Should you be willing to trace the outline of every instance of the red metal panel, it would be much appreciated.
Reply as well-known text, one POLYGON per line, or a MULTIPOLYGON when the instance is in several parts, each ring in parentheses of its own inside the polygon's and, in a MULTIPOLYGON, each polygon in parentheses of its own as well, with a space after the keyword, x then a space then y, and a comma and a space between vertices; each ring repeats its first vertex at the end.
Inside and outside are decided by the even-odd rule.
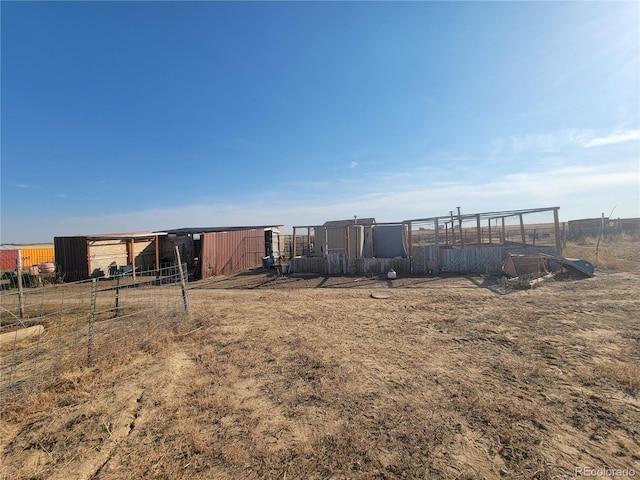
POLYGON ((17 267, 18 251, 17 249, 15 250, 0 250, 0 270, 16 270, 17 267))
POLYGON ((202 268, 202 279, 218 275, 228 275, 252 267, 261 266, 264 253, 264 229, 247 229, 231 231, 207 233, 201 234, 202 248, 200 255, 202 268))

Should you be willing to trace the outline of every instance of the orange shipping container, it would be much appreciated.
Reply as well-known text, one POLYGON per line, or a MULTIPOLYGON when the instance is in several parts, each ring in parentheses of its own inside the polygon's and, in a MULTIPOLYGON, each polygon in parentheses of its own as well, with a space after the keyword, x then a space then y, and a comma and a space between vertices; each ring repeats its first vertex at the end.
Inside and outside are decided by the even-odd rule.
POLYGON ((53 247, 48 247, 44 248, 21 248, 20 250, 22 259, 22 263, 23 267, 27 268, 34 265, 38 265, 44 263, 51 263, 55 261, 55 255, 53 247))

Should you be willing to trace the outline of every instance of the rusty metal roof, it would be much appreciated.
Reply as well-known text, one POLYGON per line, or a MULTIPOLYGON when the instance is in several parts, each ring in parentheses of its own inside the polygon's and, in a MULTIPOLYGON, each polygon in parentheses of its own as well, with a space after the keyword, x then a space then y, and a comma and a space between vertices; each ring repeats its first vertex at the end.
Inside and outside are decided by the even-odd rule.
POLYGON ((190 227, 174 229, 163 230, 164 233, 169 234, 192 234, 209 233, 226 232, 248 230, 254 230, 283 227, 280 225, 273 225, 253 226, 238 226, 216 227, 190 227))

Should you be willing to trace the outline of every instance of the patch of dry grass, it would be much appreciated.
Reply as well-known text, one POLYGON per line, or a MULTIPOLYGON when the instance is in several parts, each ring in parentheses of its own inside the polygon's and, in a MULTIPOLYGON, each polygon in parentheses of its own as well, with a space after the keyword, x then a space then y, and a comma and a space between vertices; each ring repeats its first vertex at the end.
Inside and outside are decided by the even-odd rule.
POLYGON ((604 238, 598 243, 598 238, 588 237, 577 242, 568 242, 563 251, 565 257, 576 258, 580 258, 589 261, 598 269, 606 271, 620 272, 627 271, 640 271, 640 237, 632 237, 625 235, 618 235, 604 238))
POLYGON ((370 298, 370 288, 205 289, 192 290, 192 320, 150 336, 142 351, 88 368, 70 369, 46 390, 5 406, 1 419, 3 479, 51 478, 136 479, 140 478, 205 479, 333 478, 374 479, 418 478, 461 479, 556 479, 572 475, 575 467, 589 465, 632 466, 640 462, 640 418, 637 407, 640 328, 636 320, 640 311, 637 273, 605 272, 587 280, 550 282, 534 290, 499 291, 499 286, 460 277, 391 288, 395 296, 384 301, 370 298))

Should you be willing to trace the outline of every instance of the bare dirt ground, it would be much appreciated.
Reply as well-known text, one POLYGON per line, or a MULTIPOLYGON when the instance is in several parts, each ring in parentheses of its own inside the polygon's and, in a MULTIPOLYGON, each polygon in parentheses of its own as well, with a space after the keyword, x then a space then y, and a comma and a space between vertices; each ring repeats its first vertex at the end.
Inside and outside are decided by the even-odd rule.
MULTIPOLYGON (((640 475, 640 242, 602 244, 595 278, 583 279, 558 278, 529 290, 513 289, 494 277, 403 278, 390 282, 383 278, 332 277, 298 278, 254 272, 193 283, 190 287, 192 322, 149 343, 143 351, 89 368, 68 372, 47 390, 3 406, 0 447, 1 479, 273 478, 358 479, 432 478, 437 479, 549 479, 581 477, 587 469, 628 469, 640 475), (388 299, 371 298, 377 292, 392 294, 388 299)), ((565 255, 593 260, 593 243, 567 248, 565 255)))

